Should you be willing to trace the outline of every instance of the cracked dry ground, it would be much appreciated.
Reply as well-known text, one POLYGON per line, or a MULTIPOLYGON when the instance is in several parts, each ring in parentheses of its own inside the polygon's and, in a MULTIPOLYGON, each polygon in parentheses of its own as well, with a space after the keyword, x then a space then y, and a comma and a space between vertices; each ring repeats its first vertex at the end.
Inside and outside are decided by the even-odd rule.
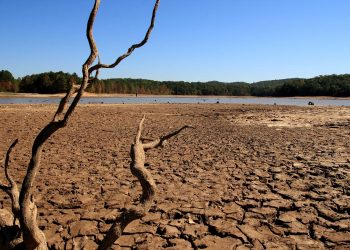
MULTIPOLYGON (((129 171, 129 149, 143 112, 146 116, 144 137, 154 138, 187 124, 195 125, 196 130, 186 131, 170 141, 165 147, 149 151, 146 156, 147 168, 151 171, 158 186, 158 196, 149 214, 140 221, 133 222, 115 244, 114 249, 282 249, 350 249, 350 139, 350 107, 307 107, 228 105, 181 105, 92 105, 80 106, 70 122, 71 126, 61 130, 46 143, 43 155, 42 166, 37 178, 36 202, 38 206, 40 224, 52 249, 71 249, 73 241, 84 241, 85 249, 94 249, 120 210, 137 199, 142 188, 129 171)), ((19 105, 1 105, 0 110, 0 152, 3 157, 10 142, 17 137, 21 139, 14 151, 11 172, 19 183, 23 177, 34 135, 53 116, 54 106, 48 105, 23 106, 19 105)), ((1 192, 0 199, 2 208, 9 208, 9 199, 1 192)))

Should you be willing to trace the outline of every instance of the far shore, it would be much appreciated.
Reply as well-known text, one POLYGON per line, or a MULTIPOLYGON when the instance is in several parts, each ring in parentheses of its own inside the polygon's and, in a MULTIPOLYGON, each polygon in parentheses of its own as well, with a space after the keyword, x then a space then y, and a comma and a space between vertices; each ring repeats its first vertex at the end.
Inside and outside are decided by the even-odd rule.
MULTIPOLYGON (((158 95, 142 94, 138 94, 137 97, 160 97, 177 98, 175 97, 184 98, 288 98, 303 99, 307 99, 311 98, 316 99, 350 100, 350 97, 343 97, 321 96, 306 96, 284 97, 277 97, 269 96, 265 97, 251 96, 228 96, 194 95, 158 95)), ((66 93, 50 94, 26 93, 18 93, 4 92, 0 92, 0 98, 59 98, 63 97, 66 93)), ((136 94, 121 94, 117 93, 109 94, 103 93, 105 94, 100 94, 85 92, 83 96, 85 98, 106 98, 104 97, 111 98, 125 98, 136 97, 136 94)))

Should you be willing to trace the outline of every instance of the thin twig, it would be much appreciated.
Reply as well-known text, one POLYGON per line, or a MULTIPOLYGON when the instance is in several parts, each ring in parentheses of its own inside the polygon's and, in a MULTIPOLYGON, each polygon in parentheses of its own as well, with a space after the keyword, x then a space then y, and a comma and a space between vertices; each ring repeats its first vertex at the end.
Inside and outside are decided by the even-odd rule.
POLYGON ((144 143, 143 146, 144 150, 152 149, 163 145, 166 141, 172 137, 176 136, 178 134, 183 130, 187 128, 191 128, 193 129, 195 127, 188 125, 186 125, 181 128, 173 132, 161 137, 160 138, 147 143, 144 143))
POLYGON ((156 2, 153 9, 151 21, 150 25, 147 31, 143 40, 139 43, 133 45, 128 49, 126 53, 117 58, 115 62, 111 64, 101 64, 100 62, 89 69, 89 73, 93 73, 92 72, 102 68, 113 68, 120 64, 119 63, 132 54, 134 50, 141 47, 147 43, 154 27, 156 16, 160 0, 156 0, 156 2))
POLYGON ((8 180, 9 184, 9 186, 7 186, 2 184, 1 183, 0 188, 8 194, 11 200, 12 211, 14 218, 13 225, 15 225, 16 219, 19 219, 20 210, 19 199, 19 192, 17 184, 9 173, 8 170, 9 168, 10 156, 13 149, 17 144, 18 143, 18 139, 16 139, 10 146, 6 154, 5 162, 4 167, 6 179, 8 180))
POLYGON ((12 143, 7 151, 5 159, 4 168, 5 176, 8 181, 10 185, 11 186, 4 185, 6 184, 0 184, 0 189, 1 189, 6 192, 10 190, 13 185, 16 185, 15 181, 12 178, 9 174, 8 172, 10 157, 10 153, 11 155, 12 150, 16 145, 18 143, 18 139, 17 139, 12 143))

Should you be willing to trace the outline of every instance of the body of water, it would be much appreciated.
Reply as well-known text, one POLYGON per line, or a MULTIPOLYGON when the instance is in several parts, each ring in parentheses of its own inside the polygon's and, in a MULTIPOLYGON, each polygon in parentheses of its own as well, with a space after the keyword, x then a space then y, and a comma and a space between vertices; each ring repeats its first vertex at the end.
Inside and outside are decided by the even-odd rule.
MULTIPOLYGON (((181 103, 185 104, 215 103, 238 104, 246 104, 289 105, 307 106, 310 101, 315 105, 328 106, 350 106, 350 100, 345 99, 297 98, 266 98, 248 97, 246 98, 234 97, 161 97, 153 96, 155 97, 86 97, 81 99, 81 104, 138 104, 175 103, 179 104, 181 103)), ((59 103, 60 99, 55 97, 44 98, 38 97, 40 98, 18 97, 11 98, 5 97, 7 98, 0 98, 0 104, 52 104, 59 103)))

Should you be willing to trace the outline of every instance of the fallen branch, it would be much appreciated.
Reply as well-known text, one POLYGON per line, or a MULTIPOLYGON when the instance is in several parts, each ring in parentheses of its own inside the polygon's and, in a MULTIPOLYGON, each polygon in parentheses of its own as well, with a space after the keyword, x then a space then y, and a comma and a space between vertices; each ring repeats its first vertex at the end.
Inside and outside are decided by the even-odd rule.
POLYGON ((150 209, 152 205, 155 198, 156 192, 156 185, 151 173, 144 167, 145 163, 145 148, 149 149, 154 148, 162 144, 166 140, 179 134, 183 130, 187 128, 194 128, 188 125, 184 126, 178 130, 167 135, 163 136, 156 140, 152 143, 151 147, 145 147, 145 144, 142 143, 141 137, 143 125, 145 119, 145 115, 141 120, 135 137, 134 142, 131 146, 130 155, 131 159, 130 168, 133 175, 137 178, 140 183, 142 187, 142 194, 140 200, 140 205, 125 209, 117 218, 107 233, 104 239, 97 250, 106 250, 110 248, 113 244, 122 234, 126 226, 135 220, 140 219, 145 216, 150 209))

